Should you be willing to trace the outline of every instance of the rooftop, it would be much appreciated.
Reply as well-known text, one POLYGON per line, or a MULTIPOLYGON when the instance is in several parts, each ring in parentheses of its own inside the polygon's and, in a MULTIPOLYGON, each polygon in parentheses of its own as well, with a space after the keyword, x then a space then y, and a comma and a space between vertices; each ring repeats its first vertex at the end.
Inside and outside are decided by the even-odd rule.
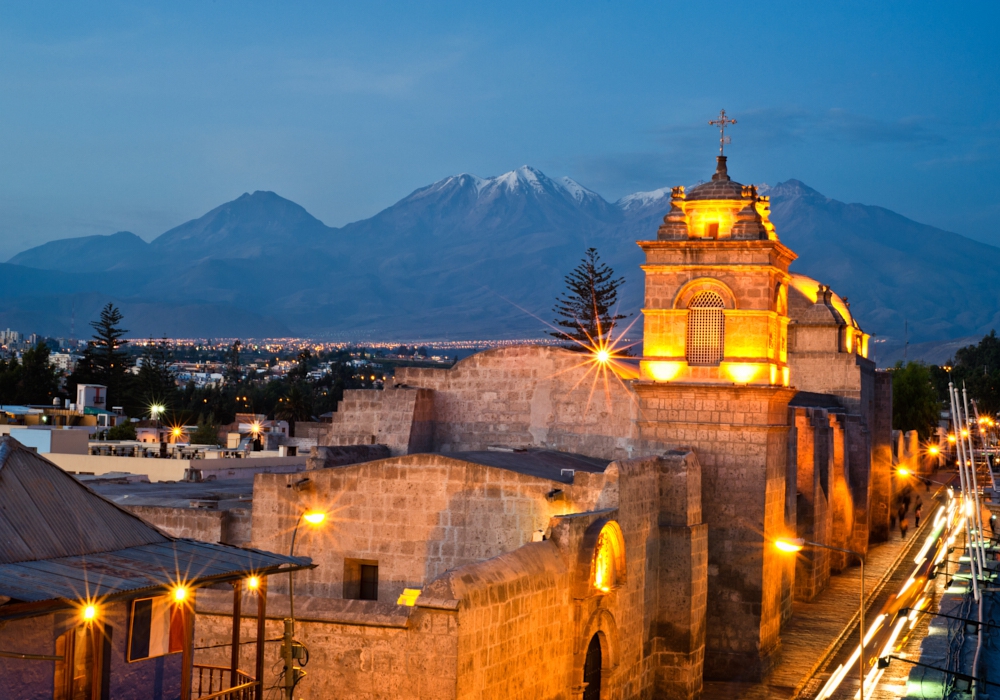
POLYGON ((578 454, 543 449, 498 447, 482 451, 472 451, 444 453, 445 456, 487 466, 494 467, 564 483, 572 483, 572 474, 564 473, 564 469, 592 473, 603 473, 612 460, 591 457, 578 454))
POLYGON ((727 173, 727 156, 717 156, 717 170, 713 175, 711 181, 693 187, 686 194, 685 199, 689 201, 731 199, 739 200, 743 199, 743 185, 732 180, 727 173))

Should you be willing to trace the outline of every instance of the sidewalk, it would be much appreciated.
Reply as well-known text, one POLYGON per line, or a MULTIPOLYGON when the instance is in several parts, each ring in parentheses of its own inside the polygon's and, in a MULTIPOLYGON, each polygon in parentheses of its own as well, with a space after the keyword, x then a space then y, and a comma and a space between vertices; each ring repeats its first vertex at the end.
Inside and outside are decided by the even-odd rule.
MULTIPOLYGON (((782 628, 780 654, 777 665, 770 675, 761 683, 705 682, 703 700, 757 700, 789 698, 808 698, 820 690, 829 673, 823 666, 829 664, 841 647, 853 650, 858 634, 855 616, 858 610, 860 579, 860 567, 855 565, 832 577, 827 588, 812 602, 794 601, 792 618, 782 628)), ((922 488, 916 491, 924 500, 924 517, 918 530, 910 529, 905 539, 901 539, 898 527, 891 532, 889 541, 872 546, 866 560, 865 583, 868 605, 866 617, 878 610, 896 589, 879 583, 890 580, 896 563, 902 560, 907 577, 912 569, 910 558, 900 557, 914 545, 921 544, 929 531, 937 506, 944 501, 944 491, 928 493, 922 488)))

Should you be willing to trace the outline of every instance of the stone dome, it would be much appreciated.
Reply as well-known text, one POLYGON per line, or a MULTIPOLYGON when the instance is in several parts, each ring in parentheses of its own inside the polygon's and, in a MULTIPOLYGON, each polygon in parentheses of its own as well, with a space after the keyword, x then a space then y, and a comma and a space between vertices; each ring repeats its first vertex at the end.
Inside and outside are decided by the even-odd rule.
POLYGON ((739 200, 743 199, 744 186, 740 183, 733 181, 728 175, 726 162, 727 156, 717 156, 717 170, 713 175, 711 181, 695 186, 688 191, 685 198, 689 201, 698 200, 739 200))
POLYGON ((845 301, 829 287, 807 276, 793 273, 790 280, 788 299, 788 311, 793 321, 809 323, 830 323, 843 324, 861 330, 845 301))

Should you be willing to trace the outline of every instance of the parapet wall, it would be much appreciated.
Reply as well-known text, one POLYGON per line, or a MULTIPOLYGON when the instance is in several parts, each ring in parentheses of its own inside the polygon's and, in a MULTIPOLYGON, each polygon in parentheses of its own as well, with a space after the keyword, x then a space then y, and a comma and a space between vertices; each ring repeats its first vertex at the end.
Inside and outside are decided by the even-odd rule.
POLYGON ((612 459, 630 458, 639 455, 636 430, 637 402, 629 387, 611 370, 594 362, 591 354, 544 346, 518 346, 479 353, 463 360, 450 369, 403 368, 397 371, 396 382, 431 390, 434 422, 432 450, 443 452, 480 450, 494 444, 518 447, 540 447, 612 459))
POLYGON ((238 546, 251 542, 251 529, 252 517, 250 509, 216 510, 208 509, 150 506, 123 506, 129 511, 171 536, 188 538, 214 543, 218 542, 238 546))

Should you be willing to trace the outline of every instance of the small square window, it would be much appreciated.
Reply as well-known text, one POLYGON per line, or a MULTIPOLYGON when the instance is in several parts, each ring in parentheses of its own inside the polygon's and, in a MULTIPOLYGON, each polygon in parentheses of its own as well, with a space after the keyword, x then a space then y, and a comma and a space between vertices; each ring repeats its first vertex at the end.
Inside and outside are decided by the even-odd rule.
POLYGON ((345 559, 343 597, 347 599, 368 600, 378 600, 378 562, 373 560, 345 559))

